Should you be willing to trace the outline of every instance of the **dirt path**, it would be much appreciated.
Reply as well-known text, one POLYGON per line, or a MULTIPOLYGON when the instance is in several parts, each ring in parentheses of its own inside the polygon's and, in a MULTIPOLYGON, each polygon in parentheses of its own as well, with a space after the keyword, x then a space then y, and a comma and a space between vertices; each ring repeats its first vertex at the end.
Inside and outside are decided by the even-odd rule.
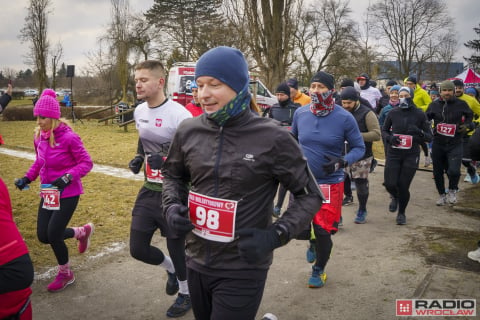
MULTIPOLYGON (((466 215, 454 211, 447 207, 435 207, 436 195, 431 172, 418 171, 413 183, 411 199, 407 212, 407 226, 395 225, 395 215, 387 212, 389 198, 381 183, 383 179, 383 167, 378 167, 370 179, 371 193, 368 208, 367 224, 355 225, 353 221, 356 204, 343 208, 344 226, 333 238, 334 246, 332 255, 326 270, 328 276, 326 287, 319 289, 308 289, 307 282, 312 268, 305 260, 306 241, 294 241, 275 251, 275 260, 270 270, 263 301, 258 314, 258 320, 265 312, 270 312, 285 320, 330 319, 393 319, 395 315, 395 299, 411 298, 418 294, 440 298, 469 297, 479 299, 480 264, 466 259, 466 252, 475 248, 475 244, 480 236, 480 220, 478 216, 466 215), (435 292, 431 292, 425 284, 425 278, 432 270, 432 266, 426 263, 432 241, 427 236, 426 230, 448 230, 455 234, 457 229, 472 238, 466 241, 470 246, 453 249, 458 263, 446 272, 458 272, 464 281, 460 283, 443 283, 442 278, 435 283, 435 292), (463 271, 469 268, 477 273, 463 271)), ((116 252, 92 259, 83 259, 81 265, 74 265, 77 282, 60 293, 53 294, 46 292, 45 287, 50 279, 36 280, 33 286, 33 296, 34 320, 67 319, 167 319, 165 312, 174 299, 164 293, 166 274, 162 269, 138 262, 131 258, 126 245, 127 239, 122 239, 116 252)), ((158 236, 153 241, 162 248, 166 247, 163 239, 158 236)), ((194 318, 191 312, 181 319, 189 320, 194 318)), ((466 186, 462 181, 462 189, 466 186)))

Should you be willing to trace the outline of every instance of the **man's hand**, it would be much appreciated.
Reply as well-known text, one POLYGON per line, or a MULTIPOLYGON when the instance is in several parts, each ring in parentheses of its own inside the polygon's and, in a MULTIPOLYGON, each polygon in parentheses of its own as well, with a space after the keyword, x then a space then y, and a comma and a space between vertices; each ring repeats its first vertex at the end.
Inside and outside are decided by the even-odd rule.
POLYGON ((134 174, 138 174, 140 171, 144 161, 144 158, 141 156, 137 155, 136 157, 129 162, 129 168, 134 174))
POLYGON ((147 156, 147 161, 151 169, 157 170, 161 169, 162 164, 163 166, 164 159, 163 161, 163 156, 159 153, 151 153, 151 154, 147 156))
POLYGON ((327 174, 331 174, 335 172, 341 168, 345 168, 347 164, 345 160, 340 157, 336 157, 327 155, 325 155, 325 159, 329 160, 328 161, 327 163, 322 166, 324 170, 327 174))
POLYGON ((165 213, 166 218, 168 225, 171 229, 176 235, 181 236, 185 235, 194 229, 194 225, 193 225, 188 217, 188 213, 189 211, 188 207, 178 204, 174 204, 169 207, 165 213))
POLYGON ((389 143, 393 146, 397 146, 401 144, 401 141, 399 137, 397 136, 392 135, 387 138, 387 139, 389 143))
POLYGON ((409 135, 423 137, 424 135, 423 131, 421 129, 414 125, 409 125, 407 130, 407 134, 409 135))
POLYGON ((235 235, 239 236, 238 245, 239 253, 242 258, 249 263, 255 263, 267 255, 275 249, 281 246, 281 240, 279 234, 273 226, 268 229, 249 228, 238 230, 235 235))

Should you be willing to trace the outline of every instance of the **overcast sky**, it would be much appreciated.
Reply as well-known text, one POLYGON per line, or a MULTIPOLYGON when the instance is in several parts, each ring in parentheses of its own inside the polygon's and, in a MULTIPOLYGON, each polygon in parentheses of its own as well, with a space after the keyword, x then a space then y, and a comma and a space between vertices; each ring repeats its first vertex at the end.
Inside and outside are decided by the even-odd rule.
MULTIPOLYGON (((64 55, 62 62, 68 65, 71 64, 76 65, 76 73, 81 72, 81 68, 86 65, 86 53, 95 51, 97 47, 97 40, 103 33, 110 20, 110 0, 51 0, 51 8, 52 12, 49 16, 49 27, 48 32, 49 40, 52 45, 60 41, 63 45, 64 55)), ((28 46, 20 42, 18 36, 23 25, 29 2, 28 0, 2 1, 1 9, 2 13, 0 33, 0 71, 8 67, 17 71, 29 68, 25 64, 25 55, 28 51, 28 46)), ((479 0, 457 0, 447 2, 451 16, 455 19, 457 33, 460 40, 455 62, 465 62, 461 56, 470 56, 473 52, 462 45, 467 41, 478 38, 473 29, 480 24, 480 11, 479 0)), ((358 21, 364 16, 364 11, 370 0, 350 0, 350 6, 353 11, 352 18, 358 21)), ((145 11, 153 5, 153 0, 130 0, 131 11, 145 11)), ((168 14, 160 18, 168 20, 168 14)))

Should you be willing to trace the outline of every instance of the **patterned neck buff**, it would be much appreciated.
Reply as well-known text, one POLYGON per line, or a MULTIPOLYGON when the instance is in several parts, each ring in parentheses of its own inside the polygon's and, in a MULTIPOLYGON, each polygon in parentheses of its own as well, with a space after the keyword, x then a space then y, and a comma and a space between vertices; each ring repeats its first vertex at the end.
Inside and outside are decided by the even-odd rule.
POLYGON ((249 91, 248 84, 237 94, 237 96, 224 106, 220 109, 215 112, 207 116, 220 126, 224 126, 227 121, 231 118, 240 113, 246 109, 250 107, 251 95, 249 91))
POLYGON ((318 93, 311 93, 311 99, 310 110, 314 115, 319 116, 325 117, 333 111, 335 103, 333 96, 334 90, 330 90, 322 94, 318 93))

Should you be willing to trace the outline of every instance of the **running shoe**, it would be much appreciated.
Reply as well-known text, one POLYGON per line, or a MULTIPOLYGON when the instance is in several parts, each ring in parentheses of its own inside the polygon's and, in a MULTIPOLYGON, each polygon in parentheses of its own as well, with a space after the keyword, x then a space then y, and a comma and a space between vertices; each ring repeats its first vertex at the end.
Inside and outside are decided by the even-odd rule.
POLYGON ((279 207, 275 206, 273 210, 273 217, 278 218, 279 218, 281 213, 281 209, 279 207))
POLYGON ((310 245, 307 249, 306 254, 306 258, 307 262, 312 263, 316 260, 316 254, 315 245, 314 243, 310 243, 310 245))
POLYGON ((464 179, 464 182, 470 182, 471 183, 472 182, 471 179, 470 175, 467 173, 464 179))
POLYGON ((447 203, 446 194, 442 194, 438 200, 437 199, 436 205, 439 206, 445 206, 447 203))
POLYGON ((353 203, 353 196, 345 196, 342 202, 342 206, 347 206, 353 203))
POLYGON ((168 317, 175 318, 180 317, 186 314, 191 308, 191 304, 190 295, 186 294, 179 293, 173 305, 167 310, 166 314, 168 317))
POLYGON ((340 219, 338 224, 339 228, 341 226, 343 226, 343 216, 340 216, 340 219))
POLYGON ((354 222, 357 224, 365 224, 366 222, 367 211, 365 210, 358 210, 355 217, 354 222))
POLYGON ((176 294, 178 291, 179 290, 179 286, 176 275, 175 273, 171 273, 167 271, 168 279, 167 278, 166 289, 166 294, 171 296, 176 294))
POLYGON ((456 191, 455 190, 451 190, 448 192, 447 199, 448 203, 451 204, 455 204, 457 201, 456 195, 456 191))
POLYGON ((477 184, 478 183, 480 179, 478 173, 474 173, 476 174, 472 177, 471 176, 471 181, 469 181, 473 184, 477 184))
POLYGON ((270 313, 266 313, 261 319, 262 320, 278 320, 278 319, 274 314, 270 313))
POLYGON ((47 286, 47 290, 50 292, 57 292, 61 291, 71 284, 76 280, 72 271, 70 271, 66 273, 64 272, 58 272, 58 273, 53 282, 52 282, 47 286))
POLYGON ((405 214, 401 213, 398 213, 396 219, 397 226, 398 225, 405 225, 406 223, 406 218, 405 214))
POLYGON ((391 198, 391 201, 389 205, 389 211, 392 212, 396 212, 398 208, 398 202, 397 198, 391 198))
POLYGON ((78 249, 79 253, 83 253, 89 248, 90 242, 90 237, 93 235, 94 231, 94 225, 93 223, 89 223, 83 226, 84 232, 84 233, 78 240, 78 249))
POLYGON ((467 256, 472 260, 476 261, 480 263, 480 248, 476 249, 478 250, 468 252, 467 256))
POLYGON ((427 167, 431 165, 432 164, 432 160, 431 157, 427 156, 426 158, 425 156, 424 163, 424 167, 427 167))
POLYGON ((321 270, 320 267, 314 266, 312 266, 312 274, 310 278, 309 277, 308 286, 311 288, 320 288, 324 286, 327 278, 326 273, 321 270))

